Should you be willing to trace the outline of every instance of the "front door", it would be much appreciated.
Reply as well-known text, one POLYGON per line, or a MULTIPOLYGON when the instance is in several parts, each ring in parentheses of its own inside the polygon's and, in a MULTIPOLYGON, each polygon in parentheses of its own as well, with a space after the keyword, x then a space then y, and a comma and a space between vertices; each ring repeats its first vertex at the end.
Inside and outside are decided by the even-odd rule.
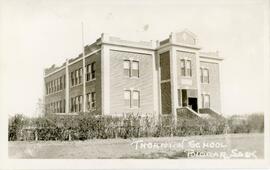
POLYGON ((192 109, 193 110, 197 112, 198 108, 197 107, 197 98, 189 97, 188 100, 188 104, 192 109))

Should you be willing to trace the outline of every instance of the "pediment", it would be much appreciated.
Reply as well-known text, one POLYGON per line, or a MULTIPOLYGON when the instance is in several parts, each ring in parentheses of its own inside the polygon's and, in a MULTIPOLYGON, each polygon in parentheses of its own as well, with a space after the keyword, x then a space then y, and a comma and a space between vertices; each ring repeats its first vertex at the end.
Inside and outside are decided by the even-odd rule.
POLYGON ((192 45, 196 45, 197 38, 195 34, 187 30, 183 30, 185 31, 177 32, 175 34, 175 41, 178 43, 180 43, 192 45))

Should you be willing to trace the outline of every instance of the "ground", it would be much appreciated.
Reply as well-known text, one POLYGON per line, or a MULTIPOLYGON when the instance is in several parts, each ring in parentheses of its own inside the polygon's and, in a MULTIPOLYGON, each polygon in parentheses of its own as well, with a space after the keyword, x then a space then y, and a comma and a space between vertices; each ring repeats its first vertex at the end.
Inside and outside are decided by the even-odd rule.
POLYGON ((9 158, 28 158, 61 159, 95 159, 99 158, 108 159, 117 158, 124 159, 134 158, 140 159, 167 158, 167 159, 190 158, 198 158, 231 159, 235 158, 246 159, 262 159, 264 156, 264 138, 263 134, 235 134, 215 135, 199 136, 177 137, 145 138, 121 139, 96 139, 84 141, 21 141, 9 142, 9 158))

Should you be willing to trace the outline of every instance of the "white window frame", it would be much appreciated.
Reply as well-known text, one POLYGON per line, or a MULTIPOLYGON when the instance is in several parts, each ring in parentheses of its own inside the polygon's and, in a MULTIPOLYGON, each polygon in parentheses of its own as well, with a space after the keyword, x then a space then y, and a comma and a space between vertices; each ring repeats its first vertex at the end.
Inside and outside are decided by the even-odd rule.
POLYGON ((203 83, 205 84, 209 84, 210 83, 210 79, 209 70, 208 68, 203 68, 203 74, 202 72, 203 76, 202 74, 203 78, 203 83), (206 72, 206 76, 205 74, 206 72))
POLYGON ((132 93, 132 106, 131 104, 132 108, 140 108, 140 91, 138 90, 133 90, 132 93), (138 100, 137 102, 138 104, 136 107, 134 104, 134 100, 137 100, 135 99, 134 98, 134 94, 136 93, 138 94, 137 98, 138 97, 137 101, 138 100))
POLYGON ((131 65, 131 77, 134 77, 139 78, 140 76, 140 65, 139 61, 135 60, 132 60, 131 65), (133 70, 137 70, 138 74, 137 72, 137 75, 133 75, 133 70), (136 63, 137 64, 137 68, 134 68, 134 64, 136 63))
POLYGON ((185 75, 185 76, 190 77, 192 77, 192 62, 193 61, 189 60, 184 61, 186 62, 185 67, 186 67, 185 70, 186 68, 185 75), (189 69, 188 67, 189 65, 189 69), (189 74, 189 75, 188 76, 188 74, 189 74))
POLYGON ((124 103, 125 107, 132 108, 131 100, 132 98, 131 99, 132 93, 132 91, 130 90, 124 90, 124 103), (128 95, 130 96, 126 96, 126 92, 130 93, 128 95), (127 99, 129 104, 130 105, 126 105, 127 99))
POLYGON ((123 66, 124 76, 127 77, 131 77, 131 61, 126 59, 124 60, 123 61, 123 66), (128 75, 125 74, 125 71, 128 70, 128 75), (125 64, 128 63, 128 66, 125 64))

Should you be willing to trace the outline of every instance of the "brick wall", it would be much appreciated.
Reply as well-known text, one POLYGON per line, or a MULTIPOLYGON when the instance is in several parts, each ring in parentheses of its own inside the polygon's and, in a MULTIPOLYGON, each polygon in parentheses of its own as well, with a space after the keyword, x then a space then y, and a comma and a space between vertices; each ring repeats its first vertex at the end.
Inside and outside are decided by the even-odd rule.
MULTIPOLYGON (((169 81, 170 82, 165 82, 161 83, 161 108, 162 114, 170 114, 171 112, 171 82, 169 81)), ((161 81, 170 79, 170 54, 169 52, 165 52, 165 53, 160 54, 160 68, 161 74, 160 72, 161 77, 161 81)))
POLYGON ((161 54, 160 55, 160 68, 161 82, 162 80, 166 80, 170 79, 170 55, 169 51, 161 54))
MULTIPOLYGON (((86 94, 87 94, 91 92, 96 92, 96 110, 92 113, 95 114, 101 114, 102 111, 101 106, 101 56, 100 52, 97 52, 86 58, 85 63, 87 65, 93 62, 96 62, 96 76, 95 80, 86 82, 86 94)), ((82 68, 82 60, 79 61, 70 65, 69 66, 69 108, 71 111, 71 98, 78 96, 83 94, 83 85, 82 83, 78 85, 72 86, 71 83, 71 72, 72 72, 80 68, 82 68)), ((45 96, 45 104, 47 104, 61 100, 65 100, 65 89, 62 90, 45 96)), ((65 68, 49 76, 44 78, 45 82, 46 83, 59 77, 65 75, 65 68)))
MULTIPOLYGON (((86 94, 87 94, 91 92, 96 92, 96 110, 92 113, 95 114, 101 114, 101 71, 101 57, 100 52, 96 53, 95 53, 85 59, 85 62, 86 66, 89 64, 93 63, 91 62, 96 62, 96 79, 91 81, 87 81, 86 84, 86 94)), ((71 98, 78 96, 83 94, 83 85, 82 83, 78 85, 72 86, 71 85, 71 73, 80 68, 82 68, 82 65, 83 61, 81 60, 69 66, 69 76, 70 94, 69 93, 70 100, 69 106, 71 109, 71 98)))
POLYGON ((177 85, 178 89, 197 89, 197 80, 196 63, 196 57, 195 53, 184 52, 182 51, 178 51, 176 52, 177 68, 177 81, 178 79, 177 85), (192 76, 190 77, 182 76, 181 73, 181 59, 186 59, 191 60, 191 62, 192 76))
POLYGON ((153 98, 153 56, 146 54, 129 52, 110 50, 110 110, 111 114, 134 113, 152 113, 154 109, 153 98), (124 105, 124 90, 128 90, 133 88, 140 91, 140 107, 135 109, 136 108, 130 108, 124 105), (130 77, 124 76, 123 63, 124 60, 134 60, 139 61, 139 78, 130 77))
POLYGON ((161 83, 161 96, 162 110, 162 114, 170 114, 172 110, 171 109, 172 105, 171 107, 171 83, 169 82, 164 82, 166 83, 161 83))
POLYGON ((202 93, 206 93, 210 95, 210 108, 214 109, 214 110, 219 112, 221 111, 220 90, 219 69, 219 65, 216 63, 204 62, 200 62, 200 66, 204 67, 209 69, 209 84, 201 84, 201 91, 202 93))
MULTIPOLYGON (((46 95, 46 91, 45 94, 45 106, 49 105, 48 104, 62 100, 66 99, 65 98, 65 89, 62 89, 62 90, 46 95)), ((44 82, 45 84, 58 78, 65 75, 65 69, 63 69, 57 72, 56 73, 44 78, 44 82)), ((46 90, 46 85, 45 88, 46 90)))
POLYGON ((94 114, 102 114, 102 99, 101 82, 101 54, 102 53, 98 52, 87 58, 86 59, 86 65, 87 65, 95 61, 96 63, 96 80, 92 81, 90 81, 86 82, 86 94, 91 93, 89 92, 96 92, 96 111, 94 111, 94 114))

